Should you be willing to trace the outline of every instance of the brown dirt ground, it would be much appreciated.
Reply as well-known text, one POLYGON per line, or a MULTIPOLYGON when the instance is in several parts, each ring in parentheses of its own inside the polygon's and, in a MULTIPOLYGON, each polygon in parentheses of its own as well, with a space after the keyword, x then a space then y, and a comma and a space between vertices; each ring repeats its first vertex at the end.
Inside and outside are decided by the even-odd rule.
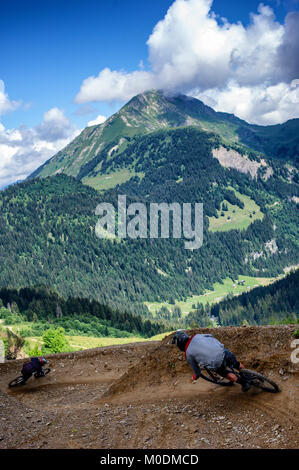
MULTIPOLYGON (((213 330, 213 335, 235 353, 245 366, 264 373, 278 383, 282 391, 278 395, 253 390, 243 393, 238 385, 228 388, 220 387, 201 380, 194 384, 192 380, 192 372, 181 353, 171 343, 171 337, 167 337, 163 342, 149 342, 107 347, 74 353, 49 356, 51 373, 43 379, 30 379, 26 385, 17 389, 8 389, 7 383, 18 375, 23 361, 11 361, 0 365, 0 448, 74 448, 123 449, 254 448, 298 448, 298 378, 299 366, 290 362, 291 348, 295 326, 283 326, 220 328, 213 330)), ((202 333, 211 331, 202 329, 196 331, 202 333)))

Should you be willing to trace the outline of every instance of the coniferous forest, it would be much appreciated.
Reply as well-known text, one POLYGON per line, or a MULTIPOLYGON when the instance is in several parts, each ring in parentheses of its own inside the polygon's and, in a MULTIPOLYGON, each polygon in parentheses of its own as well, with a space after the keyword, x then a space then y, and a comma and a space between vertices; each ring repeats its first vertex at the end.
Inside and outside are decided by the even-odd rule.
POLYGON ((27 332, 26 336, 39 336, 46 329, 57 324, 63 327, 68 333, 87 334, 91 336, 103 336, 109 336, 108 328, 112 327, 118 335, 132 333, 146 337, 150 337, 155 335, 164 331, 164 327, 156 322, 152 322, 142 319, 140 316, 125 312, 120 312, 98 302, 84 298, 69 298, 65 300, 54 291, 43 286, 32 288, 23 288, 19 290, 2 288, 0 291, 0 310, 1 316, 7 324, 16 324, 24 322, 32 322, 31 331, 27 332))
POLYGON ((239 325, 245 324, 258 325, 264 325, 274 323, 284 322, 297 323, 299 315, 299 299, 298 295, 299 285, 299 269, 284 278, 268 286, 259 287, 235 297, 229 296, 224 300, 216 304, 205 309, 201 306, 195 311, 189 314, 186 319, 186 325, 192 325, 197 324, 201 326, 207 326, 207 318, 209 323, 210 316, 215 318, 220 326, 239 325))
MULTIPOLYGON (((298 184, 295 170, 290 175, 284 163, 278 160, 270 160, 272 175, 265 179, 262 167, 255 178, 231 168, 224 168, 212 154, 212 149, 224 145, 219 136, 192 127, 165 130, 128 138, 125 147, 111 154, 104 149, 88 167, 83 167, 77 178, 59 174, 51 177, 30 179, 10 187, 0 193, 0 258, 1 262, 0 287, 8 289, 19 289, 43 285, 55 290, 63 298, 82 298, 108 306, 112 311, 152 317, 143 302, 167 302, 202 294, 224 278, 236 279, 239 274, 266 277, 279 275, 285 266, 297 264, 299 259, 298 242, 298 184), (95 210, 99 202, 111 202, 116 208, 118 195, 127 195, 127 203, 136 202, 168 202, 188 203, 204 202, 203 246, 197 250, 185 250, 183 239, 100 239, 95 236, 96 217, 95 210), (225 216, 229 205, 237 210, 245 207, 238 194, 244 195, 258 207, 262 217, 255 219, 252 212, 252 222, 245 228, 223 231, 211 230, 211 220, 225 216), (94 177, 120 171, 125 169, 135 169, 128 181, 105 191, 98 191, 80 181, 91 171, 94 177), (274 244, 275 249, 266 248, 274 244)), ((214 315, 224 324, 240 322, 247 314, 239 309, 239 313, 214 315)), ((259 162, 261 157, 254 150, 250 154, 251 161, 259 162)), ((126 330, 142 331, 143 326, 130 325, 126 330)), ((254 315, 250 310, 247 321, 259 322, 254 315)), ((241 152, 245 150, 234 146, 241 152)))

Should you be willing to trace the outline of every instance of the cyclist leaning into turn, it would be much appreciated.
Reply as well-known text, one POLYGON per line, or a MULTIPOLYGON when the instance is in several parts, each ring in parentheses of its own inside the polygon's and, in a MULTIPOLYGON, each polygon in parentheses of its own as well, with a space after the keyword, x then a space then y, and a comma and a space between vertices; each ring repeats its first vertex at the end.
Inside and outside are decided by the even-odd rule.
POLYGON ((224 347, 225 346, 210 334, 196 334, 191 337, 183 330, 178 330, 173 337, 172 344, 176 344, 179 349, 185 353, 185 358, 194 371, 193 380, 197 380, 201 374, 200 366, 209 368, 232 382, 239 382, 242 386, 242 391, 245 392, 250 389, 250 385, 244 380, 243 382, 242 378, 238 379, 234 373, 227 370, 227 367, 232 367, 239 370, 244 368, 243 364, 238 361, 233 353, 224 347))
POLYGON ((41 375, 39 376, 43 376, 45 375, 44 371, 43 366, 49 362, 44 358, 42 357, 32 357, 29 362, 24 363, 22 368, 21 373, 23 376, 25 382, 31 377, 33 373, 37 373, 41 375))

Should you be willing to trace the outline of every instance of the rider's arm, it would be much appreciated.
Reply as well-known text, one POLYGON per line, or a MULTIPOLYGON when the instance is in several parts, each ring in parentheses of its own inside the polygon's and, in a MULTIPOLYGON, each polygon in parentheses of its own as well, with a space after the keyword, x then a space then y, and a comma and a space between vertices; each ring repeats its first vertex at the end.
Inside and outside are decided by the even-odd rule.
POLYGON ((196 380, 200 377, 201 373, 201 370, 198 364, 195 359, 192 356, 188 358, 188 362, 190 366, 191 366, 194 372, 195 376, 195 380, 196 380))

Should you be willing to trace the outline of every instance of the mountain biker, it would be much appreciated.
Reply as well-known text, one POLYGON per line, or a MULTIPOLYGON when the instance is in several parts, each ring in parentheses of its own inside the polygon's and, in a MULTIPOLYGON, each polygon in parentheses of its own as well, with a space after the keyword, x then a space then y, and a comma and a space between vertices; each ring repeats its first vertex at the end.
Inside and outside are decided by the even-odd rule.
POLYGON ((195 381, 200 377, 201 373, 200 365, 210 368, 223 377, 231 381, 240 383, 244 392, 249 391, 250 385, 244 380, 240 379, 232 372, 228 372, 227 367, 232 367, 239 370, 244 368, 243 364, 238 361, 233 353, 215 338, 210 334, 196 334, 191 337, 183 330, 178 330, 173 337, 172 344, 176 344, 179 349, 185 353, 185 357, 188 363, 194 371, 193 380, 195 381))
POLYGON ((31 377, 33 373, 37 373, 41 376, 45 376, 44 370, 43 366, 47 364, 49 362, 43 357, 32 357, 29 362, 24 363, 21 372, 24 378, 24 381, 26 381, 31 377))

